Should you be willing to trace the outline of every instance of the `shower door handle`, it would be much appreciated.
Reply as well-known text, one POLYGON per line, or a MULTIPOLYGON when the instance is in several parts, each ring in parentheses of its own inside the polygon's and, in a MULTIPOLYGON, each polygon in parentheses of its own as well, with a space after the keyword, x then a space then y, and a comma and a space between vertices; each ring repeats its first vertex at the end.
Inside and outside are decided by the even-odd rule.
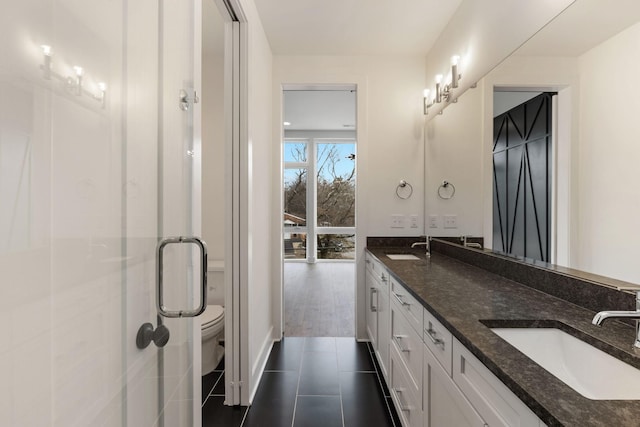
POLYGON ((204 241, 196 237, 172 237, 161 240, 158 244, 156 253, 157 257, 156 280, 156 304, 159 315, 170 318, 196 317, 205 311, 207 303, 207 248, 204 241), (200 250, 201 273, 200 294, 200 306, 193 308, 188 308, 184 310, 167 308, 164 303, 163 260, 163 255, 165 247, 171 244, 195 244, 200 250))

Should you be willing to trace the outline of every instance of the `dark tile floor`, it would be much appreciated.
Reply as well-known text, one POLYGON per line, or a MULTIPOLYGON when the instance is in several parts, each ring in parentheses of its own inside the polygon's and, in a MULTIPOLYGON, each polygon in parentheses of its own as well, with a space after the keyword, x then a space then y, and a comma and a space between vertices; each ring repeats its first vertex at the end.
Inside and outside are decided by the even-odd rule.
POLYGON ((219 366, 216 370, 203 378, 203 427, 252 427, 256 426, 275 427, 283 426, 290 427, 347 427, 356 426, 379 427, 400 426, 398 419, 383 379, 378 374, 377 364, 368 344, 356 342, 354 338, 341 338, 324 337, 316 338, 286 337, 280 342, 275 342, 251 408, 224 406, 224 365, 219 366))

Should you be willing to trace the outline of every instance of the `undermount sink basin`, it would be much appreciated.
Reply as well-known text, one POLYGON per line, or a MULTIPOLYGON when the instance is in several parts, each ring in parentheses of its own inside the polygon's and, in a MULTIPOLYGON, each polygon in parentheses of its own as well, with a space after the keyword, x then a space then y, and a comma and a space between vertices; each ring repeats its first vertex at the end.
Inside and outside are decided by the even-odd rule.
POLYGON ((491 330, 577 392, 587 398, 595 400, 635 400, 640 399, 640 370, 635 368, 559 329, 553 328, 491 328, 491 330))
POLYGON ((421 259, 412 254, 386 254, 386 256, 392 260, 418 260, 421 259))

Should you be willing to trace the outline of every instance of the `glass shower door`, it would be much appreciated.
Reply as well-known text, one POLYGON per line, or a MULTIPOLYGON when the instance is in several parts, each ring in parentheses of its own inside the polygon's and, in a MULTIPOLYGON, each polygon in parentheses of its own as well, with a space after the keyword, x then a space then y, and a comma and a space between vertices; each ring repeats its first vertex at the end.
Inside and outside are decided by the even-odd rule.
MULTIPOLYGON (((3 1, 0 17, 0 150, 0 333, 0 426, 199 426, 199 364, 192 363, 200 350, 199 328, 192 319, 160 319, 156 309, 156 248, 161 237, 198 234, 196 178, 199 174, 199 147, 195 145, 194 48, 194 9, 190 2, 28 0, 17 2, 3 1), (161 348, 152 343, 142 350, 135 345, 139 326, 150 322, 155 329, 161 321, 171 331, 167 344, 161 348), (182 100, 180 90, 188 93, 182 100)), ((199 258, 191 244, 166 252, 166 296, 168 307, 190 307, 198 304, 199 258)))

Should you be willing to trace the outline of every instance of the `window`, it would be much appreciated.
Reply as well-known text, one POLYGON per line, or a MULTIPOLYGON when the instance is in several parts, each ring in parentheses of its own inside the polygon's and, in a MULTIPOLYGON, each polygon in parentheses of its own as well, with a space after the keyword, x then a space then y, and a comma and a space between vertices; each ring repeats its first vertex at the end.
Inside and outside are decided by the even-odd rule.
POLYGON ((346 259, 353 260, 355 256, 355 192, 356 178, 355 155, 355 139, 335 139, 312 138, 305 140, 284 140, 284 181, 283 190, 284 210, 283 214, 284 228, 284 247, 285 259, 305 259, 310 262, 320 259, 346 259))

